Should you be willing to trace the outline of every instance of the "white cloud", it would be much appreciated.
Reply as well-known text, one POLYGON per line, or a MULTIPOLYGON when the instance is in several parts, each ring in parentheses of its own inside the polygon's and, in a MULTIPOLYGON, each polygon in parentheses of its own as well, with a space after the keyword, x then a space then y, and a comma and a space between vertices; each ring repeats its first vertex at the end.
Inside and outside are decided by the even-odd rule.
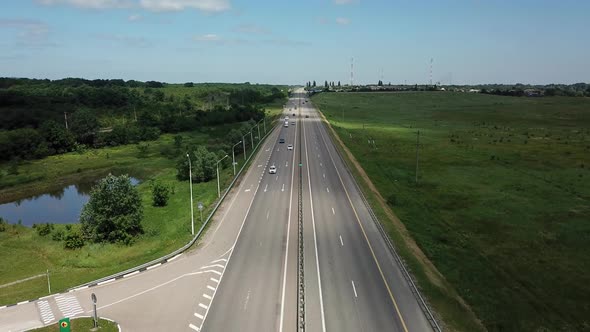
POLYGON ((194 39, 195 41, 202 42, 219 42, 221 41, 221 37, 215 34, 204 34, 206 35, 195 36, 194 39))
POLYGON ((356 2, 356 0, 333 0, 333 3, 337 5, 343 5, 350 4, 356 2))
POLYGON ((132 6, 134 4, 129 0, 36 0, 37 3, 48 6, 61 4, 74 6, 79 8, 96 9, 119 8, 127 8, 132 6))
POLYGON ((139 21, 143 19, 143 16, 139 14, 133 14, 128 17, 128 21, 133 22, 139 21))
POLYGON ((336 18, 336 23, 340 25, 347 25, 351 23, 351 20, 347 18, 339 17, 340 18, 336 18))
POLYGON ((25 19, 0 19, 0 28, 8 28, 13 29, 17 31, 17 36, 24 42, 32 42, 36 41, 45 40, 47 36, 49 31, 49 27, 43 22, 35 20, 25 19))
POLYGON ((222 12, 231 9, 231 6, 228 0, 140 0, 140 6, 148 10, 157 12, 168 11, 180 11, 191 8, 206 12, 222 12))

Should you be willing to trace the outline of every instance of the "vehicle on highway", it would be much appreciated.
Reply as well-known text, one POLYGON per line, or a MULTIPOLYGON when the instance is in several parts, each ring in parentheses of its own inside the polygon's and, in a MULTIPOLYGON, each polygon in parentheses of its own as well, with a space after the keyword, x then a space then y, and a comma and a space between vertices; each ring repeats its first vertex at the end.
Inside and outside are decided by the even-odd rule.
POLYGON ((309 115, 304 116, 307 118, 309 118, 309 115))
POLYGON ((289 121, 288 120, 284 122, 284 127, 289 127, 289 121))
POLYGON ((285 143, 285 139, 284 138, 280 138, 279 141, 279 143, 285 143))
POLYGON ((273 166, 270 166, 269 170, 269 174, 276 174, 277 171, 276 166, 272 165, 273 166))
POLYGON ((291 125, 295 125, 295 121, 291 121, 291 125))
POLYGON ((296 116, 295 113, 292 113, 292 116, 295 117, 296 116))
POLYGON ((287 147, 288 150, 293 150, 293 145, 291 144, 290 143, 287 147))

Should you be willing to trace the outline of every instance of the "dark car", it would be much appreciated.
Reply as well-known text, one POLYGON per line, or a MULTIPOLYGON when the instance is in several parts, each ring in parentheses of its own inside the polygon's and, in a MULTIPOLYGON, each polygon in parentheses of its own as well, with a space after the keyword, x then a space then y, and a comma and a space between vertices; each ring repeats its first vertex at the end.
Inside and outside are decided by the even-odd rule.
POLYGON ((309 118, 309 115, 304 116, 307 118, 309 118))
POLYGON ((280 138, 279 141, 279 143, 285 143, 285 139, 284 138, 280 138))

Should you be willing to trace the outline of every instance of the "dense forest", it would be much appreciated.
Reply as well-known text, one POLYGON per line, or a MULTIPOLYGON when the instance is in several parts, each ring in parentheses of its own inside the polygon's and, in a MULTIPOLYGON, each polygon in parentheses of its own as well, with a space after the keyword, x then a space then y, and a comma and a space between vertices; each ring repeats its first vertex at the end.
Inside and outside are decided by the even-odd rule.
POLYGON ((0 161, 41 158, 50 155, 63 153, 82 148, 120 145, 155 139, 162 133, 171 133, 196 129, 205 126, 262 119, 264 115, 263 105, 286 97, 286 88, 268 85, 236 84, 223 84, 219 83, 174 85, 153 81, 146 82, 115 80, 88 80, 73 78, 52 81, 46 80, 11 78, 0 78, 0 157, 0 161))

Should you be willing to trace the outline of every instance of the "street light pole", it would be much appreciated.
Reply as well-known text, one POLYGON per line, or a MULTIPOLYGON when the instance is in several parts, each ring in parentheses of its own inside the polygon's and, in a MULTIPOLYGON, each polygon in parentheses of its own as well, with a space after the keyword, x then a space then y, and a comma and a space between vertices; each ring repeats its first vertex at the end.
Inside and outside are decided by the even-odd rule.
MULTIPOLYGON (((229 156, 227 155, 224 156, 224 157, 217 161, 216 167, 217 175, 218 194, 218 198, 220 198, 220 186, 219 169, 219 163, 227 157, 229 156)), ((192 205, 191 206, 192 208, 192 205)))
POLYGON ((247 158, 246 153, 246 149, 245 142, 246 144, 245 137, 243 134, 242 144, 243 143, 244 156, 244 160, 248 159, 247 158))
POLYGON ((189 176, 190 196, 191 216, 191 234, 194 235, 194 220, 193 205, 193 201, 192 182, 192 167, 190 158, 188 152, 186 155, 189 162, 189 176))
POLYGON ((243 142, 241 141, 239 141, 239 142, 234 145, 233 144, 232 151, 232 160, 234 177, 236 174, 236 169, 235 165, 236 167, 235 156, 235 151, 234 153, 235 146, 236 146, 241 143, 243 142))
POLYGON ((253 133, 253 127, 250 131, 251 141, 251 145, 253 151, 254 149, 253 135, 252 131, 253 133))
POLYGON ((260 143, 261 138, 260 131, 260 126, 259 128, 260 121, 258 124, 257 122, 258 136, 258 140, 260 143))

